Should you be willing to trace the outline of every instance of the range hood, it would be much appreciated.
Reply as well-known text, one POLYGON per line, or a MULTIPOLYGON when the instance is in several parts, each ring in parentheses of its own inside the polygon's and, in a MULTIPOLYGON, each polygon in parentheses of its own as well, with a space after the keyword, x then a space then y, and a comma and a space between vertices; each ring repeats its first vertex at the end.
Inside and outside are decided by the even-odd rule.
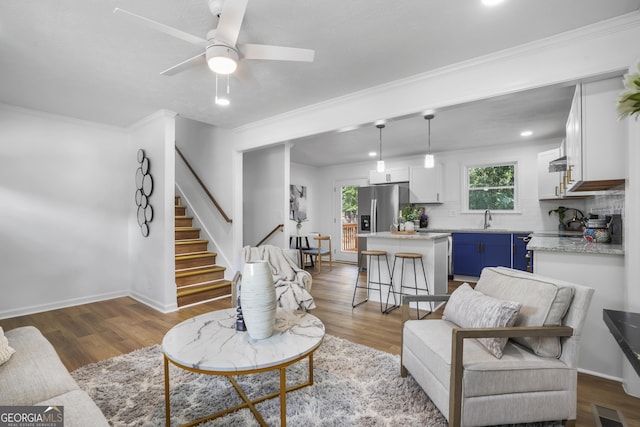
POLYGON ((562 172, 567 170, 567 156, 563 156, 549 162, 548 172, 549 171, 550 173, 557 172, 562 172))

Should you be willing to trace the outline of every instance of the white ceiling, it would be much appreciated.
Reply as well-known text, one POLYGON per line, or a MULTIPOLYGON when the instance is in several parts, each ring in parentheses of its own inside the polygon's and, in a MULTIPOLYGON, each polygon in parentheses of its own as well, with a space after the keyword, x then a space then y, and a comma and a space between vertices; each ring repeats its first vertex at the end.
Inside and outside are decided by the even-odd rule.
MULTIPOLYGON (((117 126, 127 126, 160 109, 172 110, 185 117, 229 129, 291 110, 479 56, 563 32, 640 9, 640 0, 508 0, 494 8, 483 7, 479 0, 405 0, 394 2, 375 0, 250 0, 238 42, 271 44, 315 49, 314 63, 245 60, 239 66, 240 77, 231 78, 231 106, 223 107, 213 104, 215 76, 203 65, 168 78, 158 73, 200 52, 199 48, 111 13, 116 6, 201 37, 216 24, 205 0, 1 0, 0 7, 0 102, 117 126)), ((565 120, 569 90, 565 87, 559 93, 548 91, 517 101, 517 95, 486 104, 439 112, 432 122, 432 144, 434 151, 471 141, 509 142, 524 123, 537 130, 537 136, 559 136, 565 120), (455 141, 447 129, 456 130, 455 141)), ((378 139, 377 128, 322 136, 323 149, 314 154, 301 143, 296 146, 294 160, 319 165, 336 158, 336 151, 366 141, 367 146, 378 139)), ((406 127, 405 135, 382 151, 386 156, 422 153, 417 144, 426 143, 426 122, 418 116, 389 123, 383 134, 383 142, 394 140, 394 133, 406 127)))

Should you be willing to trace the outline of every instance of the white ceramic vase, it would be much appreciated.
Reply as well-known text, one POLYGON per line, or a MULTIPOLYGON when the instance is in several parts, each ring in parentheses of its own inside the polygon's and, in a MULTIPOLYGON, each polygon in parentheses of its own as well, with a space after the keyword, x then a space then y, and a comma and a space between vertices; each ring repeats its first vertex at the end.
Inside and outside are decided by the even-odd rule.
POLYGON ((411 221, 407 221, 404 223, 405 229, 405 231, 414 231, 414 223, 411 221))
POLYGON ((266 261, 258 261, 254 262, 247 262, 244 267, 240 293, 243 318, 249 335, 253 339, 259 340, 267 338, 272 335, 275 322, 276 304, 277 304, 275 288, 269 265, 266 261))

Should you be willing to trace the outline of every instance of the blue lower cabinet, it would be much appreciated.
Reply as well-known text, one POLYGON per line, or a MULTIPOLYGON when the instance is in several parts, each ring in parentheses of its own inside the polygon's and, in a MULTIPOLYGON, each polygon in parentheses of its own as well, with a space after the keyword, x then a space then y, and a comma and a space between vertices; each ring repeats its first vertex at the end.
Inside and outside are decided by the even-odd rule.
POLYGON ((484 267, 502 266, 511 267, 512 263, 512 234, 490 233, 453 233, 453 245, 452 249, 453 269, 455 275, 479 277, 481 272, 484 267))

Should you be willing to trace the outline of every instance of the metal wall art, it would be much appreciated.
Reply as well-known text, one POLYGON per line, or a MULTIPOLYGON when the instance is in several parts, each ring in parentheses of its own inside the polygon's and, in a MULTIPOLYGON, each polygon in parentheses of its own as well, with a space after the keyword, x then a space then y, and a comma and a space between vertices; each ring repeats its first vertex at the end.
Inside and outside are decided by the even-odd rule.
POLYGON ((149 202, 149 199, 153 191, 153 180, 150 171, 150 162, 143 149, 139 149, 137 155, 137 160, 140 165, 136 171, 135 179, 136 183, 135 201, 137 206, 137 222, 141 229, 141 233, 146 238, 149 234, 149 224, 153 218, 153 209, 149 202))

